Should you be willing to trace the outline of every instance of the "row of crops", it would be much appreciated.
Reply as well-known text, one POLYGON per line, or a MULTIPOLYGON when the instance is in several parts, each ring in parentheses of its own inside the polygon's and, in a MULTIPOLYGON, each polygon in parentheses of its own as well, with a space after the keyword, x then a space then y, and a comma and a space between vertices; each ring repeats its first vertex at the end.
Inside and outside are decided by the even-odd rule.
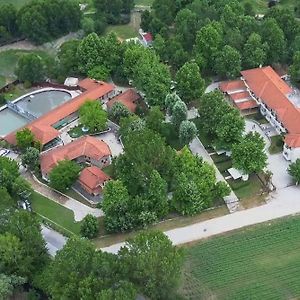
POLYGON ((300 299, 300 217, 291 217, 267 224, 259 225, 227 235, 213 238, 186 249, 186 260, 184 272, 184 277, 181 290, 183 295, 188 299, 300 299))

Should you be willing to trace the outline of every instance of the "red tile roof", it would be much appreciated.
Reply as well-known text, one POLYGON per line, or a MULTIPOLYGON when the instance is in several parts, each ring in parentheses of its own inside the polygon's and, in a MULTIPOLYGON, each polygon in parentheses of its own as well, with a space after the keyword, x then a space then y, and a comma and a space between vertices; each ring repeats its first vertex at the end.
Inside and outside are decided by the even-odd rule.
POLYGON ((244 91, 246 92, 242 92, 234 93, 229 95, 231 99, 235 102, 243 99, 252 99, 249 93, 250 92, 244 91))
POLYGON ((153 41, 153 37, 151 33, 143 33, 143 35, 142 33, 143 37, 147 43, 151 43, 153 41))
POLYGON ((296 148, 300 147, 300 134, 287 134, 285 138, 285 142, 289 147, 296 148))
POLYGON ((237 80, 233 81, 229 81, 221 82, 219 86, 220 90, 223 92, 229 92, 239 90, 246 90, 246 87, 243 81, 241 80, 237 80))
POLYGON ((130 112, 134 113, 136 109, 138 100, 140 100, 141 97, 140 96, 135 89, 129 89, 124 92, 118 95, 107 102, 107 105, 108 109, 111 109, 114 103, 118 102, 121 103, 127 107, 130 112))
MULTIPOLYGON (((70 115, 78 110, 82 104, 83 104, 88 100, 96 100, 100 98, 113 91, 115 87, 113 84, 102 82, 95 81, 90 79, 85 79, 79 82, 79 87, 86 89, 86 91, 74 98, 55 108, 39 118, 28 124, 25 127, 29 128, 40 142, 44 145, 54 139, 54 138, 59 136, 59 131, 51 126, 70 115)), ((11 144, 16 144, 16 140, 15 135, 17 131, 8 134, 4 139, 11 144)))
POLYGON ((109 147, 105 142, 89 136, 87 136, 78 139, 64 146, 60 146, 41 155, 41 159, 40 161, 42 174, 46 174, 50 171, 57 165, 59 161, 66 159, 73 160, 83 156, 97 160, 111 155, 111 151, 109 147))
POLYGON ((85 190, 91 194, 99 194, 101 191, 106 181, 112 179, 99 168, 95 166, 91 166, 83 169, 78 180, 79 182, 85 190))
POLYGON ((243 110, 250 109, 258 107, 258 106, 255 100, 250 100, 248 101, 235 103, 235 104, 238 108, 238 109, 242 111, 243 110))
POLYGON ((282 122, 283 126, 287 129, 288 133, 286 136, 286 142, 289 146, 294 145, 294 138, 296 133, 296 135, 300 134, 300 110, 291 103, 287 97, 287 95, 293 92, 292 88, 288 86, 272 68, 268 66, 268 67, 254 69, 243 71, 241 73, 250 89, 255 95, 259 98, 271 109, 277 113, 277 117, 280 122, 282 122), (293 138, 287 137, 291 134, 293 138))

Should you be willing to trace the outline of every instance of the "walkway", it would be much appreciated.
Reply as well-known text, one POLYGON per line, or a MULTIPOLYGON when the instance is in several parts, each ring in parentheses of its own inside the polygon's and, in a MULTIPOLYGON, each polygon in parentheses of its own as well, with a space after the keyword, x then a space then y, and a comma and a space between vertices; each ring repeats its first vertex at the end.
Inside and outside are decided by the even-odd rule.
POLYGON ((81 221, 87 214, 91 214, 97 217, 100 217, 104 215, 102 211, 102 210, 96 208, 92 208, 86 205, 85 205, 78 201, 69 197, 63 195, 53 190, 46 185, 34 179, 32 175, 28 172, 21 174, 27 179, 25 180, 29 181, 35 191, 52 200, 56 202, 73 211, 74 213, 74 217, 75 221, 81 221))
MULTIPOLYGON (((167 231, 165 233, 175 245, 183 244, 195 241, 248 226, 272 220, 283 217, 300 213, 299 188, 294 186, 292 186, 273 193, 271 197, 272 201, 264 205, 257 207, 241 211, 195 224, 167 231)), ((102 249, 104 251, 113 253, 117 253, 120 248, 125 244, 123 243, 119 243, 102 249)))
POLYGON ((42 230, 41 232, 46 242, 46 246, 50 255, 53 256, 55 256, 56 252, 61 249, 63 248, 67 241, 67 238, 62 235, 59 233, 41 224, 42 230))
MULTIPOLYGON (((194 155, 197 155, 201 157, 207 162, 212 165, 213 165, 216 171, 216 177, 218 181, 222 181, 227 183, 225 179, 215 165, 214 162, 197 136, 189 145, 190 149, 194 155)), ((238 198, 232 190, 229 196, 224 197, 224 200, 227 206, 230 213, 236 212, 237 210, 242 209, 241 205, 238 198)))

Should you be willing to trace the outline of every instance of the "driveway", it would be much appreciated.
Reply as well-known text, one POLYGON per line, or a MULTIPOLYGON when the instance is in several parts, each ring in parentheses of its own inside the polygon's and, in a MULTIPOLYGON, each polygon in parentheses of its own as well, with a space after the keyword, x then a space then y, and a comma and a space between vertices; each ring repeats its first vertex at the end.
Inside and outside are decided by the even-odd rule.
POLYGON ((46 242, 46 246, 50 255, 53 256, 55 256, 56 252, 61 249, 63 248, 67 241, 67 238, 62 235, 59 233, 42 225, 42 230, 41 232, 46 242))
POLYGON ((116 157, 123 153, 123 148, 121 143, 117 137, 113 130, 99 135, 95 135, 94 137, 107 143, 111 150, 113 158, 114 157, 116 157))

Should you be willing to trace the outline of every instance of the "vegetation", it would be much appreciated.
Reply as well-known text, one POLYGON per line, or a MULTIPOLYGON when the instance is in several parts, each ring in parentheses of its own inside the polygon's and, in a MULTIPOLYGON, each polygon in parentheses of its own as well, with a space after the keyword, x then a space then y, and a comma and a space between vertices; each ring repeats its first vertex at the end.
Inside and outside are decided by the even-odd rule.
POLYGON ((32 171, 36 171, 38 169, 39 163, 39 159, 40 153, 38 149, 32 147, 28 147, 25 152, 21 157, 22 165, 32 171))
POLYGON ((90 131, 88 132, 99 132, 103 131, 108 128, 107 127, 107 114, 103 109, 99 101, 87 101, 80 107, 79 114, 81 123, 90 131))
POLYGON ((94 216, 90 214, 89 214, 85 216, 85 217, 82 221, 80 229, 80 232, 83 237, 90 238, 88 239, 94 238, 98 235, 99 231, 99 223, 98 219, 94 216))
POLYGON ((300 181, 300 159, 298 159, 293 163, 291 163, 288 169, 288 173, 293 177, 296 182, 297 185, 300 181))
POLYGON ((186 249, 186 255, 182 293, 187 299, 204 299, 209 298, 212 294, 217 299, 246 299, 244 298, 284 299, 288 295, 294 298, 299 298, 300 292, 298 283, 300 274, 293 271, 299 259, 299 254, 297 250, 300 220, 299 217, 292 217, 273 222, 255 226, 198 243, 190 248, 186 249))
POLYGON ((28 148, 32 147, 34 145, 35 139, 34 135, 29 128, 24 128, 16 133, 16 139, 18 148, 24 151, 28 148))
POLYGON ((67 191, 65 190, 69 189, 79 176, 79 173, 81 169, 79 165, 76 163, 72 161, 68 160, 61 160, 63 161, 59 161, 57 165, 50 171, 49 178, 50 182, 50 186, 62 192, 67 191))

